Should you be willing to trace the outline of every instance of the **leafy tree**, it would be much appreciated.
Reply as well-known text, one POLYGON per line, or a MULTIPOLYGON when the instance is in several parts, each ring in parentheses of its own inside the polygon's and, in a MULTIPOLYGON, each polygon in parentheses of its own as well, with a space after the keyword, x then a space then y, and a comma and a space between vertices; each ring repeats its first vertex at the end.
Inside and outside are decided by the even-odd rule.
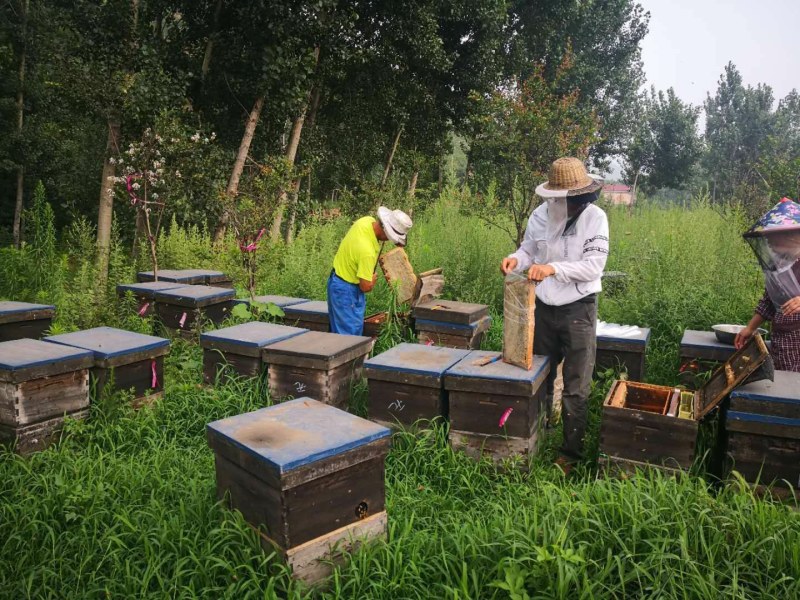
POLYGON ((636 187, 641 187, 650 191, 662 188, 680 189, 690 180, 692 169, 699 159, 702 151, 701 141, 697 129, 697 121, 700 109, 684 102, 679 99, 671 87, 665 93, 651 88, 650 94, 643 98, 641 116, 638 122, 631 142, 625 153, 625 179, 636 187))

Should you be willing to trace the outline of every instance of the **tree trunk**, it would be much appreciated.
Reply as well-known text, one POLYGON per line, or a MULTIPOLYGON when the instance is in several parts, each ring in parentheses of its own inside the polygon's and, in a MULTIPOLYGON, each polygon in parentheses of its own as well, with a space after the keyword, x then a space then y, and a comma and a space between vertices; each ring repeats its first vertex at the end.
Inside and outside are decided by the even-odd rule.
MULTIPOLYGON (((22 7, 22 23, 21 30, 22 44, 18 74, 18 88, 16 98, 17 117, 16 122, 17 134, 21 140, 24 117, 24 89, 27 52, 27 24, 29 5, 29 0, 24 0, 22 7)), ((19 249, 21 242, 21 220, 23 207, 24 189, 24 164, 20 163, 17 168, 15 209, 13 221, 13 243, 19 249)))
POLYGON ((398 146, 401 134, 403 130, 402 124, 397 130, 391 149, 390 154, 389 154, 380 185, 381 190, 385 185, 388 179, 393 159, 398 146))
MULTIPOLYGON (((235 198, 238 192, 238 186, 255 132, 266 97, 262 95, 256 100, 248 118, 243 135, 226 190, 226 199, 231 200, 235 198)), ((214 235, 214 244, 220 244, 224 239, 227 227, 230 217, 227 207, 224 210, 217 228, 214 235)))
POLYGON ((444 157, 441 157, 438 163, 438 176, 437 187, 438 195, 441 195, 443 190, 443 183, 444 161, 444 157))
POLYGON ((287 244, 292 243, 296 218, 297 207, 301 184, 301 178, 297 177, 293 183, 293 188, 291 196, 291 203, 288 221, 287 221, 284 239, 287 244))
POLYGON ((104 281, 107 277, 113 209, 113 179, 115 175, 115 165, 109 161, 113 153, 118 152, 120 129, 120 122, 113 117, 108 120, 108 136, 103 169, 102 173, 98 215, 97 236, 99 278, 104 281))
POLYGON ((218 29, 219 20, 222 8, 222 0, 218 0, 214 12, 212 28, 208 38, 201 68, 201 81, 204 82, 210 68, 211 60, 218 29))
MULTIPOLYGON (((300 141, 303 128, 309 108, 309 102, 308 99, 297 117, 295 118, 286 150, 285 157, 290 167, 294 166, 300 141)), ((281 235, 281 229, 286 206, 288 201, 288 195, 285 189, 280 193, 271 228, 270 235, 272 241, 277 241, 281 235)), ((314 51, 315 61, 315 71, 319 63, 320 48, 316 47, 314 51)), ((309 97, 314 96, 314 88, 319 87, 315 85, 310 92, 309 97)), ((294 182, 293 187, 299 187, 299 182, 294 182)))
POLYGON ((414 170, 410 183, 408 191, 409 198, 414 198, 418 180, 419 170, 414 170))

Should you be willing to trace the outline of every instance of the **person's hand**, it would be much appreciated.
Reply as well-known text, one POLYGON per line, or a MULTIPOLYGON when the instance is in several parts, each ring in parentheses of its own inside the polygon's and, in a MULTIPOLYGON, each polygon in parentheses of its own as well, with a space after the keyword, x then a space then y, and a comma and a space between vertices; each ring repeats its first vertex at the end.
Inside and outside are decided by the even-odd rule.
POLYGON ((745 346, 755 333, 755 329, 748 325, 739 332, 736 336, 734 343, 736 349, 738 350, 745 346))
POLYGON ((548 264, 544 265, 534 265, 529 269, 528 274, 528 279, 538 283, 546 278, 555 274, 555 268, 548 264))
POLYGON ((372 278, 372 282, 373 286, 376 284, 377 280, 377 272, 374 272, 372 278))
POLYGON ((781 311, 785 316, 789 316, 800 312, 800 295, 789 300, 781 306, 781 311))
POLYGON ((518 264, 517 258, 507 257, 502 260, 501 265, 501 272, 505 275, 511 272, 516 268, 518 264))

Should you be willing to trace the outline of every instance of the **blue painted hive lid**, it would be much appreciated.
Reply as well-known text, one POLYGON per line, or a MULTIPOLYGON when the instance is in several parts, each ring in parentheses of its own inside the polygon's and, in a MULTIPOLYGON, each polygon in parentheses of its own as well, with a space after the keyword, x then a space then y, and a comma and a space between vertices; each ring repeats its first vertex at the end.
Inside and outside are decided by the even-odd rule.
POLYGON ((51 305, 47 305, 13 301, 0 301, 0 324, 51 318, 55 315, 55 307, 51 305))
POLYGON ((137 283, 117 284, 117 290, 118 294, 122 295, 129 291, 136 295, 145 297, 149 299, 154 299, 156 291, 171 289, 185 286, 181 283, 165 281, 160 280, 158 281, 153 281, 137 283))
POLYGON ((532 368, 528 370, 502 362, 502 353, 476 350, 471 352, 459 362, 447 370, 445 376, 445 389, 461 389, 465 391, 476 391, 488 382, 496 385, 491 393, 504 394, 504 388, 521 391, 536 388, 543 383, 550 369, 549 357, 534 355, 532 368))
POLYGON ((0 378, 5 381, 24 381, 32 378, 53 375, 87 368, 93 365, 93 353, 85 350, 60 345, 38 340, 24 339, 19 339, 0 343, 0 378), (34 374, 33 370, 38 372, 42 368, 46 368, 44 373, 34 374))
POLYGON ((156 294, 156 301, 160 302, 176 304, 182 306, 195 307, 204 306, 210 304, 233 300, 235 296, 235 291, 231 289, 225 288, 201 285, 192 285, 158 291, 156 294))
POLYGON ((391 430, 331 406, 309 398, 300 398, 255 411, 212 422, 207 426, 209 438, 221 438, 235 447, 263 462, 272 471, 279 475, 324 459, 338 455, 389 436, 391 430))
POLYGON ((90 329, 47 337, 45 341, 91 351, 96 359, 103 361, 126 356, 134 353, 147 352, 153 357, 162 355, 166 353, 170 344, 167 339, 109 327, 98 327, 90 329))
POLYGON ((284 312, 301 315, 310 315, 315 314, 328 316, 328 306, 326 301, 307 301, 292 305, 284 312))
POLYGON ((270 365, 277 364, 328 370, 368 355, 374 345, 371 337, 346 335, 324 332, 311 331, 265 346, 262 352, 263 360, 270 365))
POLYGON ((269 323, 255 321, 203 333, 200 337, 201 346, 208 348, 217 347, 224 349, 229 347, 233 350, 237 348, 255 350, 254 356, 258 356, 262 347, 305 333, 307 329, 269 323))
MULTIPOLYGON (((160 269, 158 272, 159 281, 175 282, 187 284, 196 284, 203 283, 204 279, 202 275, 196 273, 191 270, 160 269)), ((144 271, 137 273, 137 279, 144 282, 149 281, 153 281, 154 277, 153 271, 144 271)))
POLYGON ((682 348, 711 348, 728 351, 732 354, 735 352, 735 348, 729 344, 724 344, 719 341, 713 331, 685 330, 680 344, 682 348))
POLYGON ((380 371, 395 372, 441 377, 448 369, 469 354, 469 350, 424 345, 425 344, 402 343, 366 361, 364 365, 369 377, 381 379, 380 371))
POLYGON ((255 300, 260 303, 266 304, 270 303, 282 308, 293 305, 310 302, 308 299, 283 296, 279 295, 264 295, 262 296, 256 296, 255 300))

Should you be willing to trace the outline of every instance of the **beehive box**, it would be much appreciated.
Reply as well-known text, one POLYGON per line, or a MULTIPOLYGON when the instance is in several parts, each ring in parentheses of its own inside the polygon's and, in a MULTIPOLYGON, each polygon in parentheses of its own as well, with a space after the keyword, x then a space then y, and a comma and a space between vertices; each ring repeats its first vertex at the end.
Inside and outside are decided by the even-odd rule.
POLYGON ((228 288, 233 289, 233 281, 228 275, 223 272, 214 270, 194 269, 186 269, 183 272, 191 276, 199 276, 202 278, 200 283, 211 286, 228 288))
POLYGON ((14 446, 19 453, 27 454, 44 448, 57 438, 66 417, 82 418, 88 414, 89 400, 89 370, 93 361, 92 352, 36 340, 20 339, 0 343, 0 442, 14 446))
POLYGON ((233 303, 235 292, 230 289, 199 285, 194 285, 156 291, 156 311, 164 326, 169 329, 181 332, 192 332, 199 320, 207 319, 216 324, 220 324, 230 313, 233 303))
POLYGON ((364 322, 363 335, 369 337, 375 338, 379 337, 388 320, 388 312, 379 312, 365 317, 364 322))
POLYGON ((299 399, 211 423, 207 428, 208 443, 214 452, 218 496, 229 501, 232 508, 240 511, 248 523, 259 529, 264 546, 269 551, 276 549, 292 569, 295 577, 314 584, 332 571, 331 560, 341 562, 341 550, 353 551, 360 541, 386 537, 384 466, 390 443, 390 430, 310 398, 299 399))
POLYGON ((470 350, 479 348, 484 334, 491 326, 491 317, 487 316, 474 323, 468 325, 415 319, 415 327, 419 343, 453 348, 457 348, 470 350))
POLYGON ((292 304, 284 307, 284 324, 320 332, 328 332, 330 328, 328 309, 327 302, 323 301, 309 301, 296 304, 292 304))
POLYGON ((157 291, 173 289, 179 287, 184 287, 181 283, 162 281, 151 281, 147 282, 130 284, 121 284, 117 285, 117 292, 120 297, 124 297, 130 291, 137 301, 137 308, 139 316, 143 317, 148 316, 154 313, 155 298, 157 291))
POLYGON ((502 354, 495 352, 473 351, 445 372, 444 386, 449 396, 450 442, 452 447, 474 457, 485 455, 496 461, 514 456, 521 456, 536 453, 546 413, 546 381, 550 368, 549 358, 535 355, 532 370, 527 370, 502 362, 502 354))
POLYGON ((467 355, 469 351, 463 350, 406 343, 402 343, 366 361, 364 365, 364 374, 369 384, 369 418, 382 424, 411 426, 419 420, 429 420, 448 417, 448 400, 443 383, 445 371, 467 355))
POLYGON ((800 489, 800 373, 776 371, 774 381, 765 380, 743 385, 732 392, 726 420, 726 428, 728 437, 727 452, 729 459, 729 467, 741 473, 746 480, 753 483, 769 484, 777 480, 786 481, 796 489, 800 489))
POLYGON ((138 406, 154 400, 162 395, 164 386, 164 357, 169 353, 170 343, 167 339, 109 327, 100 327, 91 329, 48 337, 45 341, 93 352, 94 360, 90 373, 95 383, 95 397, 100 397, 108 385, 114 386, 109 391, 126 390, 133 390, 133 405, 138 406))
POLYGON ((651 332, 650 328, 639 328, 639 334, 631 337, 618 337, 607 335, 597 335, 595 373, 608 369, 617 369, 627 372, 628 380, 641 381, 645 376, 645 367, 646 351, 651 332))
POLYGON ((373 339, 366 337, 312 331, 269 345, 262 350, 263 361, 267 364, 269 389, 273 399, 291 397, 310 396, 328 404, 343 408, 347 407, 353 380, 360 376, 363 364, 373 345, 373 339))
POLYGON ((309 302, 307 299, 277 295, 263 295, 255 297, 256 302, 263 304, 273 304, 283 309, 288 306, 309 302))
POLYGON ((218 376, 227 369, 234 374, 245 377, 260 377, 266 368, 262 360, 262 349, 271 344, 305 333, 306 329, 261 322, 250 322, 201 334, 200 344, 203 349, 203 376, 205 384, 213 384, 218 376))
POLYGON ((475 304, 446 300, 434 300, 429 302, 419 304, 414 307, 413 312, 414 318, 425 321, 466 325, 470 325, 475 323, 488 316, 488 305, 475 304))
POLYGON ((0 342, 26 338, 33 339, 40 339, 50 327, 55 313, 55 306, 11 301, 0 301, 0 342))
MULTIPOLYGON (((200 285, 205 284, 205 278, 202 273, 188 270, 159 269, 157 273, 159 281, 171 282, 176 283, 181 283, 185 285, 200 285)), ((137 281, 141 283, 155 281, 155 277, 153 271, 145 271, 137 273, 137 281)))
POLYGON ((604 462, 613 463, 627 469, 646 464, 665 467, 669 469, 689 469, 695 461, 700 421, 722 402, 727 396, 762 364, 767 357, 767 349, 761 337, 757 335, 713 374, 708 382, 696 392, 683 392, 677 388, 619 380, 614 382, 605 400, 602 411, 600 438, 600 452, 607 457, 604 462))

